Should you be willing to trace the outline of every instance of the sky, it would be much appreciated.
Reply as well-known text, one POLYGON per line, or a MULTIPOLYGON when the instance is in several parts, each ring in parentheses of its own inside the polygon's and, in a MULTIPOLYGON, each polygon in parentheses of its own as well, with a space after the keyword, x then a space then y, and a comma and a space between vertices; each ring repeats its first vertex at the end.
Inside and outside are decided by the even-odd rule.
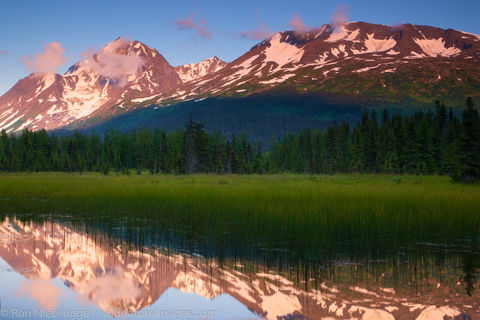
POLYGON ((319 0, 245 0, 241 1, 217 0, 208 1, 194 0, 128 0, 68 0, 36 0, 4 1, 0 4, 0 95, 6 92, 20 79, 37 70, 44 68, 62 73, 82 58, 82 54, 102 47, 120 36, 142 42, 157 49, 173 66, 200 61, 215 55, 226 61, 232 61, 247 51, 264 37, 274 32, 306 27, 319 27, 341 16, 349 20, 390 25, 409 23, 449 28, 480 34, 480 0, 352 0, 339 1, 319 0))

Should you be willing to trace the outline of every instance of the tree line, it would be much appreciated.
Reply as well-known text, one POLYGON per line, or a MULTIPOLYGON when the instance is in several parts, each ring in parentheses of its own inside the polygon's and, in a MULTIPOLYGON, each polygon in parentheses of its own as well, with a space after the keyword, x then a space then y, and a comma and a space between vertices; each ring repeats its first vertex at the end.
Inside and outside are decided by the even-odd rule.
POLYGON ((158 129, 152 130, 142 129, 132 132, 119 132, 112 128, 102 135, 94 132, 87 134, 76 132, 70 135, 59 135, 42 130, 33 132, 26 129, 19 135, 8 134, 3 130, 0 135, 0 170, 8 172, 43 172, 47 171, 121 173, 141 173, 148 170, 152 174, 182 174, 201 173, 234 174, 297 173, 311 174, 340 173, 397 173, 450 175, 455 181, 472 182, 480 179, 480 119, 472 99, 468 98, 462 116, 458 117, 438 101, 435 112, 417 112, 411 116, 391 115, 385 109, 379 116, 376 111, 364 112, 361 121, 352 127, 347 123, 332 123, 325 131, 306 129, 298 133, 286 135, 279 140, 273 136, 267 150, 263 149, 260 143, 254 143, 244 134, 227 138, 219 132, 210 134, 205 131, 202 124, 190 119, 185 128, 169 133, 158 129))

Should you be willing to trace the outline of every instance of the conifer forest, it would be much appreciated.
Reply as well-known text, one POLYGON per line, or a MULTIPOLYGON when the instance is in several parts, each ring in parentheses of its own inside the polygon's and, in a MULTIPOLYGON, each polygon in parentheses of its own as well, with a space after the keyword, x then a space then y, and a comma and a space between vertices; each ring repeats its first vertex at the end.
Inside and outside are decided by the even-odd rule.
POLYGON ((299 173, 306 174, 361 173, 380 173, 429 175, 434 174, 451 176, 455 181, 474 182, 480 178, 480 124, 479 115, 470 97, 461 116, 456 116, 452 110, 437 102, 435 112, 417 112, 413 115, 389 114, 387 110, 364 112, 361 121, 352 127, 346 123, 333 123, 324 131, 305 129, 295 134, 289 134, 279 139, 272 137, 268 146, 249 140, 245 134, 225 138, 220 132, 210 134, 205 131, 202 124, 190 119, 184 129, 168 133, 159 129, 152 130, 142 129, 130 132, 121 132, 111 129, 102 135, 93 132, 88 134, 77 132, 70 135, 59 135, 42 130, 34 132, 25 130, 19 135, 8 135, 4 130, 0 135, 0 170, 7 172, 40 172, 57 171, 64 172, 141 173, 146 170, 152 174, 184 174, 201 173, 234 174, 299 173))

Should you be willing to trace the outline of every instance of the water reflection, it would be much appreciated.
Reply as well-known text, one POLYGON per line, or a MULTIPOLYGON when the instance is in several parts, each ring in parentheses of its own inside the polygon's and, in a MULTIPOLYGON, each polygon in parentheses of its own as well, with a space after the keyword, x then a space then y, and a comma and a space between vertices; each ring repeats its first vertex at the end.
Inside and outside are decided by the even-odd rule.
POLYGON ((96 319, 95 311, 111 316, 140 316, 162 318, 178 318, 179 310, 191 312, 183 318, 239 319, 256 318, 279 319, 443 319, 444 316, 457 319, 480 318, 480 296, 475 288, 478 271, 477 257, 466 253, 454 254, 422 246, 422 254, 399 253, 397 258, 366 260, 350 258, 318 259, 312 268, 312 260, 285 265, 282 259, 265 258, 262 249, 255 253, 257 260, 234 256, 205 258, 198 254, 155 244, 163 243, 157 239, 139 242, 139 229, 111 229, 107 232, 97 225, 73 224, 58 220, 48 220, 41 222, 22 221, 17 218, 6 218, 0 225, 0 255, 4 262, 0 264, 2 311, 23 310, 61 310, 90 311, 81 315, 96 319))

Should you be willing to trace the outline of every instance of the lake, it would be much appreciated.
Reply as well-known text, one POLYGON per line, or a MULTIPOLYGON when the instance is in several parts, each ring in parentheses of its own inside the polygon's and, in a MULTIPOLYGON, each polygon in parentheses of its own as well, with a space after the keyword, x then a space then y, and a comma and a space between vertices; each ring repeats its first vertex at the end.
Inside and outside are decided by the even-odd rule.
POLYGON ((479 257, 478 244, 464 238, 449 246, 418 242, 397 246, 390 242, 386 246, 379 243, 324 243, 314 248, 310 257, 291 250, 291 244, 245 240, 243 244, 229 245, 228 237, 205 242, 201 246, 178 228, 160 229, 155 219, 89 215, 72 217, 61 215, 6 215, 0 225, 0 292, 2 317, 29 319, 41 317, 55 319, 147 318, 158 319, 443 319, 443 315, 455 319, 480 319, 480 295, 476 287, 479 257))

